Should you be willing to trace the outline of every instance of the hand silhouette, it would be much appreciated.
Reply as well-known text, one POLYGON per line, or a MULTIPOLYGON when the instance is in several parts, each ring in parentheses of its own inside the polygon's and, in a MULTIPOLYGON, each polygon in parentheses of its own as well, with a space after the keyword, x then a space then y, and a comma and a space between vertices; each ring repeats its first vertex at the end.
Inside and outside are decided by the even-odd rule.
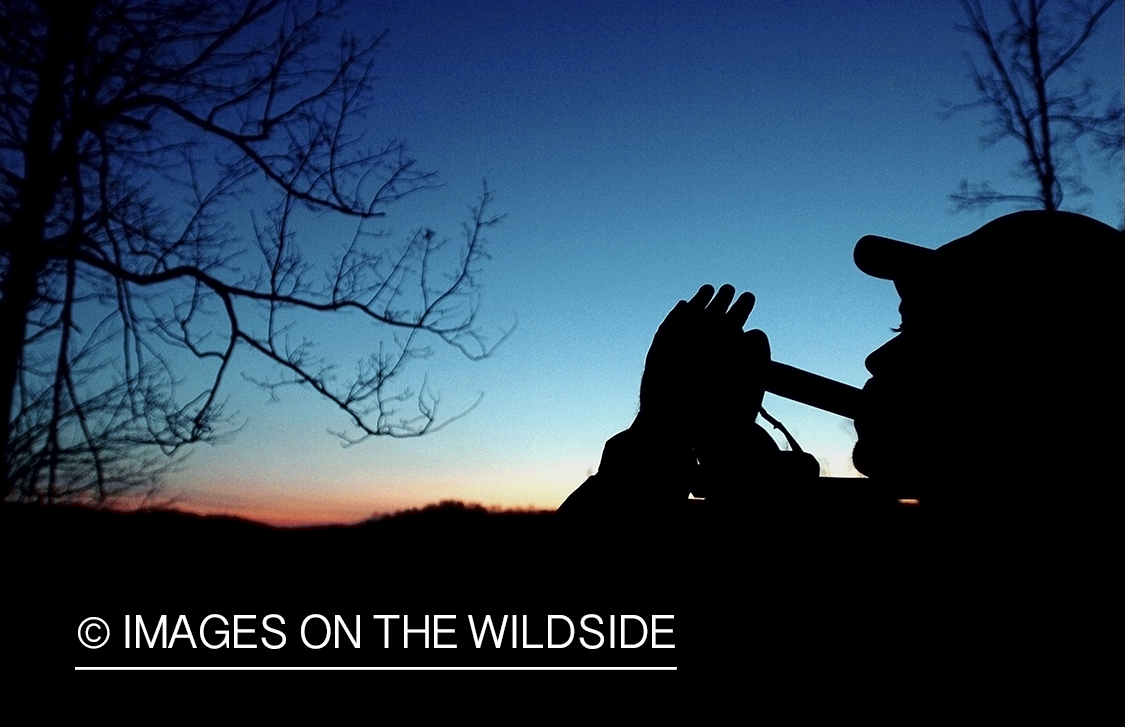
POLYGON ((688 301, 680 301, 668 315, 657 331, 647 357, 641 387, 639 420, 668 431, 682 431, 695 447, 716 436, 737 435, 734 431, 752 425, 760 407, 763 394, 761 370, 769 360, 769 344, 765 334, 757 330, 746 332, 742 330, 754 306, 754 296, 746 291, 735 300, 735 288, 726 284, 716 292, 712 286, 705 285, 688 301))
POLYGON ((755 303, 753 295, 745 292, 735 300, 735 288, 725 284, 718 291, 706 284, 688 301, 681 300, 660 325, 647 356, 641 384, 640 411, 632 426, 607 442, 598 473, 572 494, 559 510, 577 514, 638 514, 662 511, 677 512, 689 494, 736 504, 749 498, 777 498, 795 490, 787 485, 794 479, 815 478, 820 470, 817 461, 808 454, 781 452, 771 436, 755 423, 764 393, 764 370, 770 359, 769 341, 761 330, 742 331, 755 303))
POLYGON ((782 452, 769 434, 755 423, 764 396, 763 372, 770 359, 769 340, 761 330, 742 331, 755 302, 752 294, 744 293, 735 299, 735 288, 726 284, 717 291, 705 284, 690 301, 679 302, 659 328, 649 352, 642 382, 640 412, 635 425, 643 430, 660 432, 664 440, 689 448, 701 466, 692 483, 693 495, 719 500, 784 497, 793 493, 784 485, 794 479, 815 478, 820 472, 816 459, 801 452, 782 452))

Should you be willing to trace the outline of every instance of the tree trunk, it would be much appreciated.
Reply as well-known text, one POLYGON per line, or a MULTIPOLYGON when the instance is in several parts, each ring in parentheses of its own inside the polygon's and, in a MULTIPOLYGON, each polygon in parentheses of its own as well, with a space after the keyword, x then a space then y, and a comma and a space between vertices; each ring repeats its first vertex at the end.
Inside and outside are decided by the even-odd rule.
POLYGON ((22 244, 18 230, 9 229, 4 234, 13 234, 15 241, 5 243, 11 246, 12 251, 0 301, 0 410, 5 413, 0 434, 5 454, 5 465, 3 479, 0 483, 0 500, 6 499, 11 494, 14 484, 12 466, 12 424, 17 412, 13 411, 17 379, 23 362, 28 316, 37 293, 37 284, 42 266, 35 261, 36 257, 26 243, 22 244))
POLYGON ((3 480, 0 484, 0 501, 10 496, 15 482, 12 469, 12 445, 14 396, 25 350, 28 318, 37 298, 40 279, 52 254, 47 245, 47 218, 55 202, 62 176, 64 150, 57 148, 63 138, 66 121, 63 112, 64 79, 74 56, 74 18, 67 19, 64 10, 62 16, 48 12, 49 29, 45 55, 38 68, 39 81, 28 124, 29 132, 24 154, 23 179, 16 212, 5 229, 0 230, 0 248, 6 252, 8 265, 0 290, 0 409, 5 414, 0 437, 4 447, 5 461, 3 480))

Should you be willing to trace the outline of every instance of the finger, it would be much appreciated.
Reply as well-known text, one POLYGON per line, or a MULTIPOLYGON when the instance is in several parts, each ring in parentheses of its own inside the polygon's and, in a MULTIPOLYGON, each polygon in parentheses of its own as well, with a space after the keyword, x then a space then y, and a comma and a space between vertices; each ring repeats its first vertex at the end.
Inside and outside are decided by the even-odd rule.
POLYGON ((744 326, 755 304, 755 298, 751 292, 743 292, 735 302, 727 314, 727 318, 730 323, 740 329, 744 326))
POLYGON ((735 290, 733 286, 728 284, 721 286, 708 306, 706 310, 709 315, 716 316, 722 316, 726 314, 727 310, 734 298, 735 290))
POLYGON ((657 336, 667 336, 667 331, 680 325, 680 322, 683 318, 688 308, 688 303, 681 299, 665 317, 658 328, 657 332, 657 336))
POLYGON ((701 286, 695 295, 687 302, 687 306, 694 309, 703 310, 714 294, 714 288, 710 285, 705 284, 701 286))

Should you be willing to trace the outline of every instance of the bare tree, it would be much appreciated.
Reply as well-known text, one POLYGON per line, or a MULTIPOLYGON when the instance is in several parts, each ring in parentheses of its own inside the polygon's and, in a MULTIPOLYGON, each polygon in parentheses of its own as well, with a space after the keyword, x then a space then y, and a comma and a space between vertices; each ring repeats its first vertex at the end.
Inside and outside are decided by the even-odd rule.
POLYGON ((248 351, 271 362, 281 374, 269 386, 291 383, 310 388, 343 411, 348 443, 372 436, 421 436, 447 423, 426 385, 412 392, 400 380, 410 363, 428 354, 428 340, 450 346, 474 360, 494 350, 477 328, 477 273, 484 257, 482 233, 500 219, 490 214, 487 187, 465 228, 464 245, 452 245, 426 227, 396 251, 378 225, 387 205, 436 184, 435 175, 419 169, 400 141, 369 149, 360 125, 372 100, 372 63, 378 41, 338 33, 341 4, 286 0, 11 0, 0 5, 0 397, 6 467, 0 498, 42 501, 105 499, 150 483, 160 467, 192 444, 216 438, 231 429, 222 396, 238 351, 248 351), (378 329, 370 336, 376 350, 351 377, 341 380, 300 332, 322 315, 359 317, 378 329), (302 247, 296 231, 303 219, 324 230, 349 229, 338 252, 302 247))
POLYGON ((1082 152, 1119 157, 1125 144, 1125 118, 1120 97, 1102 107, 1092 81, 1078 72, 1083 48, 1117 0, 1068 1, 1052 5, 1056 12, 1048 14, 1048 0, 1008 0, 1007 9, 1011 21, 1001 29, 991 29, 980 0, 960 0, 969 22, 960 28, 978 40, 988 61, 984 71, 970 59, 971 76, 978 96, 974 102, 950 106, 950 112, 982 107, 988 113, 987 134, 980 139, 987 148, 1006 138, 1020 142, 1024 153, 1017 176, 1033 181, 1034 193, 1016 194, 995 190, 990 184, 962 181, 959 191, 951 196, 958 209, 981 208, 998 203, 1013 203, 1026 208, 1059 209, 1066 194, 1088 193, 1078 174, 1082 152))

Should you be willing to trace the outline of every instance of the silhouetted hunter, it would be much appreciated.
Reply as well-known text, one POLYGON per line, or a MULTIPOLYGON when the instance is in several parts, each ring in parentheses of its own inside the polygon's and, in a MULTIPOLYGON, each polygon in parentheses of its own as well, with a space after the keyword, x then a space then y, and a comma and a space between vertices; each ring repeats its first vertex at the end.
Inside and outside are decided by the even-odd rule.
MULTIPOLYGON (((855 424, 858 437, 853 456, 855 467, 872 479, 902 485, 903 495, 922 495, 923 506, 939 507, 989 501, 1052 508, 1097 496, 1115 470, 1121 412, 1121 232, 1081 215, 1059 212, 1020 212, 1000 218, 935 250, 873 236, 863 237, 855 247, 855 264, 868 275, 893 281, 902 299, 899 334, 865 360, 872 377, 864 387, 855 424)), ((631 428, 607 441, 599 471, 571 495, 559 510, 576 515, 674 511, 687 506, 689 493, 707 498, 706 508, 787 500, 801 488, 790 483, 817 478, 818 465, 810 455, 781 451, 755 420, 760 409, 770 352, 765 333, 743 330, 755 300, 727 284, 717 291, 704 285, 690 301, 677 303, 655 334, 641 383, 639 412, 631 428)))

